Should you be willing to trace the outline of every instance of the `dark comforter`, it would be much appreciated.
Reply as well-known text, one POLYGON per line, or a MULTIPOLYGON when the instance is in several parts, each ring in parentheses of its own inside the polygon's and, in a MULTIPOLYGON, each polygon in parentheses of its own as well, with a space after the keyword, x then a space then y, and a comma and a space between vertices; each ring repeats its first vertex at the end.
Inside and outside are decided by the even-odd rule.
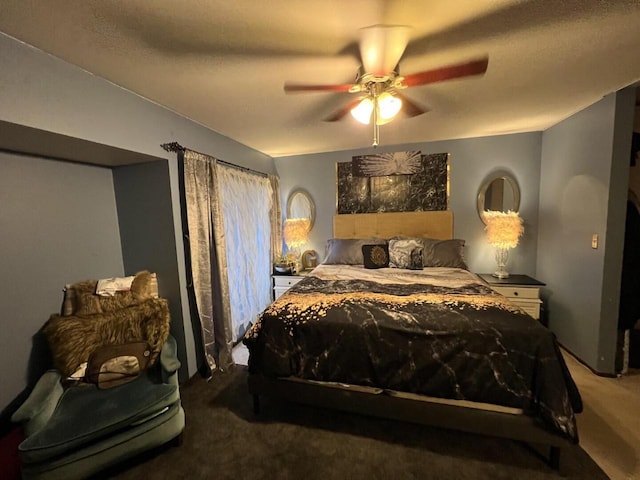
POLYGON ((249 371, 271 377, 295 376, 303 379, 370 386, 437 397, 488 403, 522 409, 573 442, 578 440, 574 413, 582 410, 580 396, 561 355, 554 336, 549 330, 487 287, 473 275, 461 269, 431 268, 418 272, 398 269, 365 270, 361 267, 320 265, 311 275, 300 282, 266 309, 244 338, 250 352, 249 371))

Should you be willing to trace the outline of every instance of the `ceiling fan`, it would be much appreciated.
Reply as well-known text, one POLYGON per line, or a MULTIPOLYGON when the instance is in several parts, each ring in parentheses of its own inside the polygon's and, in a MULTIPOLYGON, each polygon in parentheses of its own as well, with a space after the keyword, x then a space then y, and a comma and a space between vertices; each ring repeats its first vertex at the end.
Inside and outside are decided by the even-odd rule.
POLYGON ((374 130, 373 147, 379 144, 379 126, 390 122, 401 109, 406 116, 412 117, 426 113, 428 109, 421 106, 399 92, 409 87, 430 84, 452 79, 484 74, 488 65, 488 56, 462 63, 450 65, 403 76, 399 74, 398 64, 408 43, 410 27, 394 25, 374 25, 360 29, 359 47, 362 66, 356 78, 355 83, 334 85, 285 83, 284 87, 285 93, 294 93, 318 91, 355 93, 359 96, 323 120, 332 122, 340 120, 350 112, 360 122, 366 124, 372 123, 374 130))

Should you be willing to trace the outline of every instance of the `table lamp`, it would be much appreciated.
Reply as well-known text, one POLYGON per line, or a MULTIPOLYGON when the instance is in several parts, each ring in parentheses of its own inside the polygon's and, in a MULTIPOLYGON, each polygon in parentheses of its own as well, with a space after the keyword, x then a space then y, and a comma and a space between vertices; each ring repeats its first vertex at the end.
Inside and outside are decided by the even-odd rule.
POLYGON ((297 272, 300 268, 300 262, 301 258, 300 251, 300 247, 306 244, 308 240, 308 236, 310 228, 310 218, 292 218, 285 220, 283 234, 285 242, 289 251, 287 256, 291 255, 292 259, 295 263, 297 272))
POLYGON ((488 210, 483 213, 486 222, 487 242, 496 248, 495 256, 498 268, 492 275, 501 279, 510 277, 506 269, 506 265, 508 258, 509 250, 516 247, 524 231, 522 219, 517 212, 510 211, 506 212, 488 210))

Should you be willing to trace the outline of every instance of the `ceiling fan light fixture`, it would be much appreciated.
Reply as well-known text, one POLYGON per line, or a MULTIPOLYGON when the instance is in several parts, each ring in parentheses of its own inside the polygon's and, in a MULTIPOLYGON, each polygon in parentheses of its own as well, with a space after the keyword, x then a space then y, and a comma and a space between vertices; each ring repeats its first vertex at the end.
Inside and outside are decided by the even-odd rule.
POLYGON ((378 124, 382 125, 391 121, 398 113, 402 107, 402 103, 401 99, 387 92, 383 92, 377 99, 378 111, 378 124))
POLYGON ((353 117, 358 121, 366 125, 370 124, 374 106, 377 108, 376 123, 379 125, 383 125, 393 120, 402 107, 402 103, 401 99, 387 92, 383 92, 374 100, 369 96, 364 98, 350 111, 353 117))
POLYGON ((366 125, 370 123, 371 117, 373 111, 374 105, 372 99, 368 96, 360 101, 355 107, 351 109, 351 115, 359 122, 366 125))

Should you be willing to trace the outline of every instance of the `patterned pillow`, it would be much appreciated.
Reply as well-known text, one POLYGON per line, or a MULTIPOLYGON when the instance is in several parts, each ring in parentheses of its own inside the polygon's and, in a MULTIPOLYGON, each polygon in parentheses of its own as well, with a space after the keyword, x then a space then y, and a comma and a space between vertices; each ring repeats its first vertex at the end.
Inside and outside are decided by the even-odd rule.
POLYGON ((147 368, 148 363, 151 353, 151 349, 147 342, 129 342, 124 344, 112 345, 107 345, 96 348, 91 354, 87 362, 86 373, 84 379, 86 382, 96 384, 100 389, 111 388, 121 384, 134 380, 141 372, 147 368))
POLYGON ((389 250, 387 244, 376 244, 374 245, 368 244, 362 246, 362 251, 364 263, 364 267, 370 269, 384 268, 389 266, 389 250))
POLYGON ((416 270, 421 270, 423 267, 423 253, 424 247, 421 241, 417 239, 392 239, 389 243, 389 266, 391 267, 416 270))

